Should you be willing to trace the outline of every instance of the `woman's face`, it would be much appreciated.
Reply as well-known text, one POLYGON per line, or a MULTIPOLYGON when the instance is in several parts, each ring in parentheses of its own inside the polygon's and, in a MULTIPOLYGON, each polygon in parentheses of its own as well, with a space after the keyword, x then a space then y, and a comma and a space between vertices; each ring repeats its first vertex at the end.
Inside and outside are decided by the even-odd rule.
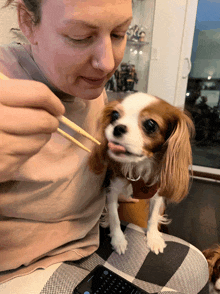
POLYGON ((34 28, 34 44, 31 45, 34 58, 40 68, 50 83, 57 89, 69 94, 88 100, 97 98, 102 92, 106 82, 112 75, 122 60, 126 43, 126 31, 131 22, 132 14, 132 9, 131 0, 43 0, 42 7, 42 16, 41 23, 34 28))

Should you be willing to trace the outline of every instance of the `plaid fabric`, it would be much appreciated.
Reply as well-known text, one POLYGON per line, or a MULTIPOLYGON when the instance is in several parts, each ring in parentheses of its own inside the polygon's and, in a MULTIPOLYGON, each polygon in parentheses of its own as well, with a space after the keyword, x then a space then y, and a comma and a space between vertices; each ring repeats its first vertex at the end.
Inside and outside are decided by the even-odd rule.
POLYGON ((128 241, 128 247, 125 254, 121 256, 114 252, 111 247, 109 233, 108 229, 101 229, 100 246, 98 250, 92 255, 86 258, 76 262, 67 262, 61 265, 52 275, 43 288, 40 294, 71 294, 76 286, 96 265, 101 264, 125 278, 146 291, 150 293, 156 293, 171 294, 175 293, 202 294, 208 294, 208 269, 206 260, 200 251, 190 244, 176 237, 165 234, 163 236, 167 245, 163 254, 156 255, 147 249, 143 230, 135 225, 129 224, 122 227, 128 241))

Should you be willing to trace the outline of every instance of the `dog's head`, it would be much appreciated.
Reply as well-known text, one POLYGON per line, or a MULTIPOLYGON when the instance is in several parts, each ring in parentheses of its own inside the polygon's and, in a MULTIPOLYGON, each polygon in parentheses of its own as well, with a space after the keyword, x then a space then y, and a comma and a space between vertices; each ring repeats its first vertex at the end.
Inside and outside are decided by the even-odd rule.
POLYGON ((120 102, 116 101, 110 102, 104 109, 100 118, 98 127, 100 132, 99 139, 102 143, 100 147, 95 147, 91 157, 90 163, 91 169, 97 173, 102 171, 107 161, 108 157, 117 162, 124 164, 131 163, 134 165, 144 165, 149 161, 154 162, 154 167, 160 173, 159 178, 160 194, 175 201, 178 201, 185 196, 188 190, 189 176, 189 167, 192 163, 190 139, 194 129, 193 123, 187 115, 178 109, 163 100, 144 93, 137 93, 129 96, 120 102))

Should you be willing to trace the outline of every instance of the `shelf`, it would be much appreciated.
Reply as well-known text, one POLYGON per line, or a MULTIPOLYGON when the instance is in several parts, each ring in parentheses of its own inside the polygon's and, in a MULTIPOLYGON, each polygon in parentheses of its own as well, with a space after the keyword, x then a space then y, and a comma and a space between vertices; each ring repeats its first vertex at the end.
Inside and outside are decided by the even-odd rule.
POLYGON ((146 2, 148 0, 133 0, 133 2, 146 2))
POLYGON ((130 45, 139 47, 143 46, 148 45, 151 43, 149 42, 137 42, 129 40, 127 40, 127 45, 130 45))

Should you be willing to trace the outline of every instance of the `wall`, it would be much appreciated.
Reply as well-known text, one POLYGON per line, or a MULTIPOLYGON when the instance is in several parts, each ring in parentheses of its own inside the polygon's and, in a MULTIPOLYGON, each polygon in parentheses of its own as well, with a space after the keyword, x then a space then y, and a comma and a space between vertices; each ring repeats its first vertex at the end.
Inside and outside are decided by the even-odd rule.
POLYGON ((12 32, 10 32, 11 27, 18 28, 17 20, 17 16, 16 11, 14 7, 7 8, 3 8, 1 7, 5 4, 6 0, 0 0, 0 44, 6 44, 16 39, 16 38, 12 32))
POLYGON ((179 0, 178 3, 174 0, 157 0, 156 5, 154 23, 152 46, 152 56, 150 66, 148 92, 161 98, 164 99, 173 104, 174 102, 175 88, 177 76, 179 57, 181 46, 183 32, 185 12, 186 8, 186 0, 179 0))
POLYGON ((152 54, 149 73, 148 92, 152 94, 160 97, 177 106, 184 106, 187 77, 189 70, 187 60, 190 60, 193 38, 194 29, 195 25, 196 11, 198 0, 178 0, 180 1, 172 0, 156 0, 156 5, 152 46, 152 54))

